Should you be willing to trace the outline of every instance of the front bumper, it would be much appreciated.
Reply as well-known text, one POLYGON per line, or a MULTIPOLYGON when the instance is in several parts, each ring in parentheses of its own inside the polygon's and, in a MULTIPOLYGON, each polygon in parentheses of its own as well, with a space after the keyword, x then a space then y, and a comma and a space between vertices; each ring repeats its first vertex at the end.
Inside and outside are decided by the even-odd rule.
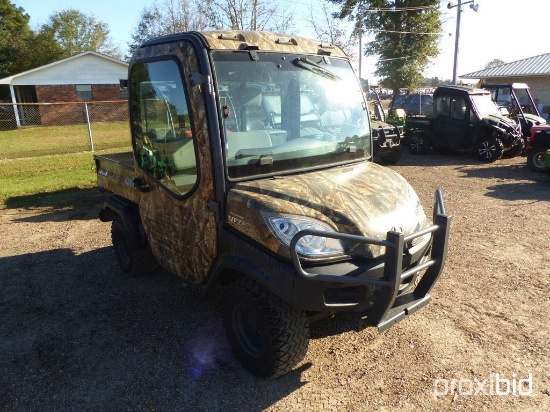
MULTIPOLYGON (((365 287, 366 299, 372 298, 372 302, 360 317, 358 329, 362 329, 370 325, 375 325, 382 332, 429 303, 431 299, 429 292, 441 274, 446 258, 451 217, 446 215, 441 191, 437 189, 434 210, 434 225, 408 235, 392 231, 388 232, 385 240, 338 233, 330 233, 312 230, 304 230, 296 234, 292 240, 290 247, 292 262, 297 273, 305 282, 296 282, 311 285, 311 281, 324 283, 322 290, 344 285, 365 287), (362 272, 359 267, 350 272, 344 268, 341 274, 334 274, 334 266, 327 270, 330 274, 324 274, 321 267, 305 270, 296 249, 296 245, 301 238, 308 235, 334 238, 350 243, 365 243, 384 246, 386 250, 382 264, 375 268, 371 267, 368 274, 362 272), (427 258, 420 260, 417 255, 413 260, 416 264, 410 266, 406 263, 405 245, 427 234, 432 234, 431 249, 421 251, 427 258), (402 294, 403 287, 424 270, 425 272, 416 285, 410 285, 411 292, 402 294), (378 271, 381 276, 371 276, 378 271)), ((347 303, 327 303, 325 294, 325 310, 349 310, 358 305, 347 303)))

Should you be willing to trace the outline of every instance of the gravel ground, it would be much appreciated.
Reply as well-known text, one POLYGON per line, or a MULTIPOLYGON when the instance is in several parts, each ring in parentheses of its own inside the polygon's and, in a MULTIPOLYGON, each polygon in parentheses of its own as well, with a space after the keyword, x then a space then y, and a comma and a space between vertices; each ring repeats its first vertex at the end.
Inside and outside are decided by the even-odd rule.
POLYGON ((34 207, 25 209, 8 208, 0 211, 0 410, 126 410, 299 411, 306 410, 363 411, 550 411, 550 373, 549 292, 550 258, 548 254, 550 190, 549 177, 527 170, 524 158, 504 159, 492 164, 482 164, 470 157, 438 153, 419 157, 405 154, 399 164, 391 167, 407 178, 418 192, 426 209, 431 209, 435 188, 442 188, 448 213, 453 216, 450 251, 444 273, 432 292, 432 304, 380 335, 374 328, 358 332, 346 331, 349 325, 343 317, 326 320, 315 326, 306 359, 291 373, 275 380, 259 380, 242 369, 226 344, 218 314, 221 294, 216 293, 203 297, 198 289, 161 270, 141 278, 127 278, 118 270, 110 246, 109 225, 96 219, 104 194, 95 189, 55 196, 65 202, 65 207, 52 207, 46 198, 34 207))

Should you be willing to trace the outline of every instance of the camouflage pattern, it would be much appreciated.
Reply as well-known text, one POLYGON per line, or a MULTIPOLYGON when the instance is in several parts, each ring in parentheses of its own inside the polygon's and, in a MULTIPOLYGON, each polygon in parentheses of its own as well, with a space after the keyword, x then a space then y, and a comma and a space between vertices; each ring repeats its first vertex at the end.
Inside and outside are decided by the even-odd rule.
MULTIPOLYGON (((381 239, 385 239, 387 231, 394 230, 409 234, 429 225, 417 196, 405 179, 393 171, 373 163, 366 161, 360 164, 277 178, 238 183, 228 194, 226 222, 236 229, 277 254, 289 258, 289 248, 282 245, 269 228, 263 217, 270 214, 281 215, 296 215, 314 218, 326 223, 338 232, 381 239)), ((351 255, 369 258, 378 257, 385 253, 384 247, 369 245, 355 245, 351 251, 351 255)))
MULTIPOLYGON (((325 222, 339 232, 384 239, 388 230, 398 230, 408 234, 428 225, 417 196, 404 179, 396 173, 370 162, 291 176, 237 183, 229 192, 227 198, 225 222, 261 245, 286 258, 290 256, 288 247, 282 245, 269 228, 265 220, 267 214, 307 216, 325 222)), ((155 257, 163 267, 194 283, 204 283, 218 253, 215 215, 208 210, 208 201, 214 197, 214 181, 210 139, 207 126, 204 85, 191 85, 190 72, 201 72, 196 54, 189 43, 177 40, 169 43, 150 43, 141 47, 131 64, 140 59, 174 56, 179 59, 184 70, 183 81, 188 92, 199 164, 199 184, 187 197, 178 199, 151 176, 140 170, 134 155, 135 176, 142 179, 149 185, 151 191, 139 194, 139 203, 142 222, 155 257)), ((321 53, 345 57, 344 53, 337 47, 328 47, 312 40, 260 32, 226 32, 200 32, 211 49, 237 50, 256 45, 261 50, 284 52, 321 53)), ((368 258, 381 256, 384 252, 383 246, 355 245, 350 253, 368 258)), ((144 139, 139 124, 132 124, 134 138, 144 139)))
POLYGON ((207 43, 210 49, 215 50, 243 50, 250 46, 254 46, 258 47, 259 51, 269 51, 310 54, 326 54, 330 53, 330 56, 345 57, 345 53, 338 47, 334 45, 323 44, 319 41, 309 39, 300 37, 266 32, 234 31, 205 31, 200 33, 207 43))
MULTIPOLYGON (((142 222, 154 255, 163 267, 193 283, 204 283, 217 254, 217 236, 215 215, 208 211, 207 202, 214 197, 213 168, 211 161, 211 149, 207 124, 204 90, 204 85, 191 85, 190 72, 200 72, 197 57, 191 45, 185 41, 159 44, 140 48, 137 58, 152 58, 156 56, 174 56, 179 59, 184 70, 183 80, 189 96, 188 105, 192 111, 196 147, 199 152, 199 185, 187 198, 178 199, 162 188, 160 183, 140 170, 135 160, 136 174, 147 182, 152 190, 142 195, 139 203, 142 222)), ((139 138, 143 139, 139 125, 133 124, 133 133, 139 138)))
POLYGON ((133 182, 135 175, 133 163, 133 157, 130 151, 125 153, 120 153, 101 155, 94 155, 97 177, 97 182, 99 186, 119 195, 135 203, 139 203, 140 197, 140 193, 136 188, 133 182))

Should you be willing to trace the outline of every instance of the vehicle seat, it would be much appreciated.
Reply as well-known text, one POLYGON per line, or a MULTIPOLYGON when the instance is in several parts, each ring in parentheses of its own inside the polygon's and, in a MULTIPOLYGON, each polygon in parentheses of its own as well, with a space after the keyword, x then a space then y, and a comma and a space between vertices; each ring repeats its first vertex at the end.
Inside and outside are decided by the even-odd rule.
POLYGON ((273 128, 281 128, 281 97, 279 94, 269 93, 265 93, 262 97, 262 105, 264 109, 273 128))
POLYGON ((242 122, 242 130, 247 131, 262 130, 266 128, 264 122, 266 118, 265 112, 262 106, 262 93, 260 88, 256 86, 246 86, 243 91, 242 110, 241 120, 242 122))
POLYGON ((234 159, 237 153, 238 152, 244 149, 267 149, 272 147, 272 141, 269 132, 266 130, 256 130, 256 131, 228 133, 226 139, 227 139, 226 152, 226 158, 230 160, 234 159))
POLYGON ((321 116, 321 120, 324 127, 329 127, 327 128, 335 127, 339 127, 343 126, 346 122, 346 116, 344 110, 328 110, 321 116))

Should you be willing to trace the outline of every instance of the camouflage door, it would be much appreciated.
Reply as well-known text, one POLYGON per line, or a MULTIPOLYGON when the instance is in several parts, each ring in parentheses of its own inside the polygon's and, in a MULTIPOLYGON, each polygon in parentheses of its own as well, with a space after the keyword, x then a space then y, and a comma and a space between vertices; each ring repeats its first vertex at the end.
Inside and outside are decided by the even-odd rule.
POLYGON ((141 196, 140 211, 144 228, 155 256, 162 266, 194 283, 204 282, 217 253, 216 223, 214 214, 208 211, 207 203, 213 196, 213 179, 203 86, 190 84, 190 74, 200 70, 194 49, 186 41, 155 45, 142 49, 132 68, 130 76, 131 88, 131 119, 136 169, 146 191, 141 196))

